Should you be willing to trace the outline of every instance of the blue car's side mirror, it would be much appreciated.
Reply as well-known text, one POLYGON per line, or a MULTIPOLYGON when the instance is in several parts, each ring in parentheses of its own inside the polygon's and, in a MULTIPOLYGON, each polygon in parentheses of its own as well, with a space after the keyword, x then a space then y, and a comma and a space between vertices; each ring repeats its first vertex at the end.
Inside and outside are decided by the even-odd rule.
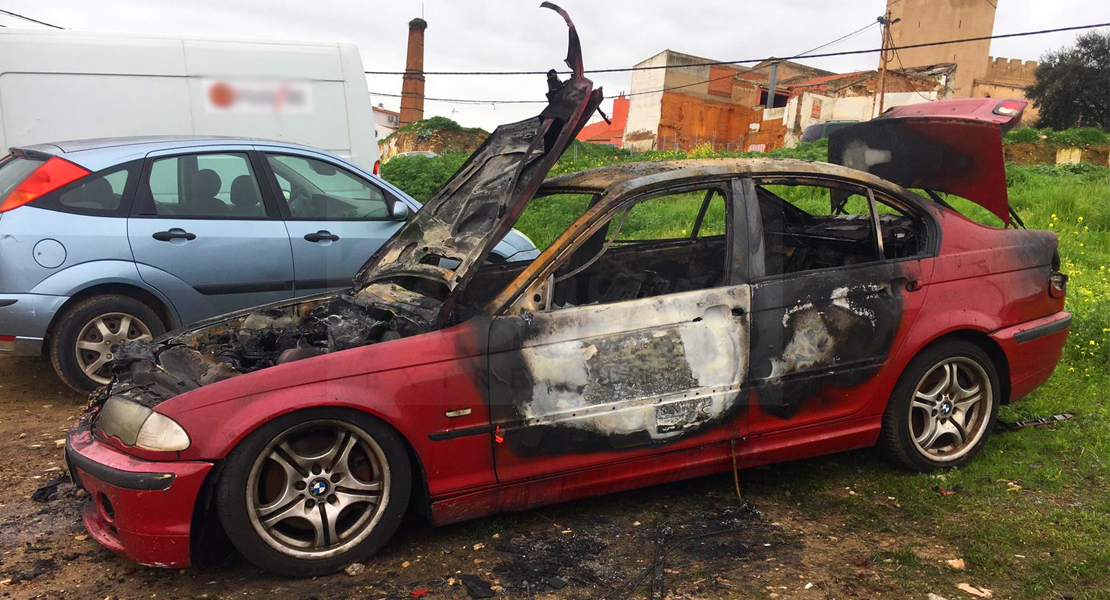
POLYGON ((410 208, 403 202, 397 201, 393 203, 391 210, 391 215, 394 220, 405 220, 410 216, 411 212, 410 208))

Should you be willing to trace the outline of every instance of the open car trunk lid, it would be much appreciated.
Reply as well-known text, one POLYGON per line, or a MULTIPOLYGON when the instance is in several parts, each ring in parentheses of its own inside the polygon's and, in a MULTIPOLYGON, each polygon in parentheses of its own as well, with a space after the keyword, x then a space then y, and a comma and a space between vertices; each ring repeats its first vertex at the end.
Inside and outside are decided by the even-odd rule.
POLYGON ((409 297, 421 304, 422 317, 438 326, 446 321, 459 293, 499 240, 506 235, 547 174, 602 100, 601 89, 594 91, 592 82, 583 76, 583 63, 578 35, 566 11, 546 1, 541 6, 557 11, 569 26, 569 46, 566 62, 573 72, 568 81, 560 81, 553 69, 548 75, 548 105, 538 116, 498 127, 470 157, 435 196, 364 264, 354 279, 354 296, 357 302, 392 302, 409 297), (457 267, 444 267, 451 261, 457 261, 457 267))
POLYGON ((893 108, 875 119, 836 131, 829 137, 829 162, 868 172, 902 186, 954 194, 981 205, 1009 225, 1011 217, 1007 191, 1001 135, 1019 122, 1027 102, 1022 100, 982 98, 933 102, 893 108))

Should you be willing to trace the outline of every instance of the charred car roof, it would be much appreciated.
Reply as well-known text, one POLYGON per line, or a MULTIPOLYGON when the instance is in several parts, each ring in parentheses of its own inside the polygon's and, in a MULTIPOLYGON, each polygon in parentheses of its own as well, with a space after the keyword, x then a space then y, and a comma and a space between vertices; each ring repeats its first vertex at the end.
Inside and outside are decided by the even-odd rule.
POLYGON ((539 194, 546 195, 564 192, 587 193, 605 193, 605 201, 613 202, 631 192, 697 178, 725 178, 750 175, 802 175, 831 177, 851 180, 901 195, 912 195, 903 187, 869 173, 840 165, 787 158, 730 158, 726 159, 694 159, 660 162, 626 163, 566 174, 547 180, 540 189, 539 194))

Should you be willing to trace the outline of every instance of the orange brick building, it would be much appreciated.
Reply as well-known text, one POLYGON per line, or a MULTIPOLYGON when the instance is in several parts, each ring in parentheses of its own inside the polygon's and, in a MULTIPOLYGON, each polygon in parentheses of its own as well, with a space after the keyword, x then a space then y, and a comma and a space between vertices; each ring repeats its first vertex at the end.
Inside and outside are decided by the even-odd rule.
POLYGON ((770 68, 770 61, 750 67, 731 65, 698 65, 713 60, 666 50, 636 65, 641 66, 666 66, 666 69, 633 71, 628 119, 624 129, 623 146, 635 150, 680 148, 689 150, 704 142, 724 150, 773 148, 781 145, 786 130, 783 121, 790 82, 832 74, 827 71, 788 61, 780 62, 773 108, 766 109, 770 68))

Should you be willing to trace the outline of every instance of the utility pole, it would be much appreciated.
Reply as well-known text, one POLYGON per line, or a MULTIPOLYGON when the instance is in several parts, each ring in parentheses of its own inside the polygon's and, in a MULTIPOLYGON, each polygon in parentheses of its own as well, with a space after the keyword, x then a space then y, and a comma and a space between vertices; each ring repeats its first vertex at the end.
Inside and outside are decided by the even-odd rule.
POLYGON ((882 114, 884 109, 885 93, 885 78, 887 70, 888 61, 887 52, 887 43, 890 38, 889 29, 891 25, 900 21, 901 19, 897 19, 891 20, 889 9, 884 15, 877 18, 878 23, 881 25, 882 38, 881 47, 881 64, 879 86, 879 95, 878 114, 871 117, 873 118, 882 114))

